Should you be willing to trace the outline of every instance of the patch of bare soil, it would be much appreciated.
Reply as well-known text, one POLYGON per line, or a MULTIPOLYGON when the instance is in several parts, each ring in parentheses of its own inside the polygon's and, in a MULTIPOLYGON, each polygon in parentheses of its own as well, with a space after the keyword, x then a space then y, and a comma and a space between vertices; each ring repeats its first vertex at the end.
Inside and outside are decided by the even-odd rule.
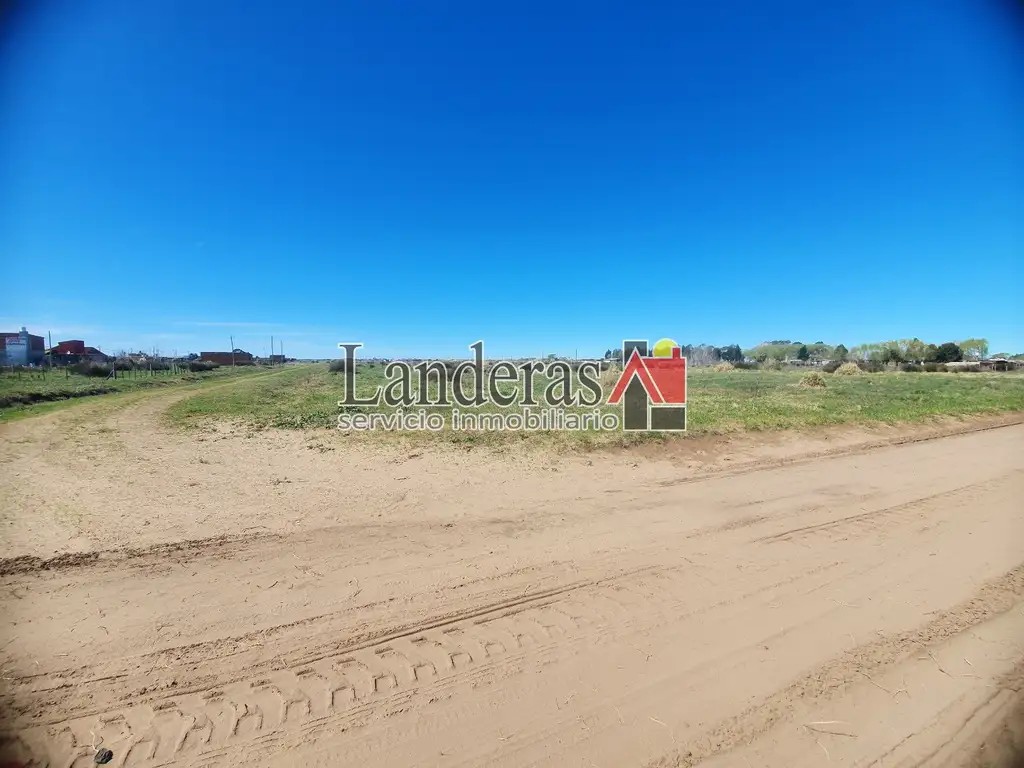
POLYGON ((966 768, 1024 768, 1024 694, 1019 688, 1014 690, 1005 709, 1009 711, 1004 718, 992 727, 976 750, 965 764, 966 768))
POLYGON ((0 565, 0 708, 4 755, 62 767, 92 765, 98 749, 111 749, 113 765, 514 766, 668 766, 955 765, 1015 742, 1007 696, 1024 654, 1024 518, 1019 514, 1024 485, 1024 426, 1001 419, 939 424, 914 430, 884 428, 684 441, 668 449, 581 456, 354 448, 335 433, 214 431, 192 436, 162 429, 158 417, 177 392, 123 400, 117 408, 98 402, 0 427, 0 507, 7 551, 0 565))

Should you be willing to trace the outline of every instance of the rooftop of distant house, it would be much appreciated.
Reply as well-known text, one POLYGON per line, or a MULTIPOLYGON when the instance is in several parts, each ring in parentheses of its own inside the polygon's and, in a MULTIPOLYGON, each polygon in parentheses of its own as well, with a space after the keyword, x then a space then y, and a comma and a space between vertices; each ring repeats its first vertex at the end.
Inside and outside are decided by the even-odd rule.
POLYGON ((83 340, 66 340, 60 342, 49 350, 49 354, 54 355, 93 355, 102 354, 102 352, 96 348, 91 346, 87 346, 83 340))

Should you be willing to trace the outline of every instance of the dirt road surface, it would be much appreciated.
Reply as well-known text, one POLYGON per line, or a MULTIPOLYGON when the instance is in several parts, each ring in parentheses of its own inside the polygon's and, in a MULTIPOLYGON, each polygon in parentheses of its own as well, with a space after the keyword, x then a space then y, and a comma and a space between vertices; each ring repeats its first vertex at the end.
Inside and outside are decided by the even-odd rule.
POLYGON ((0 563, 0 699, 5 757, 62 767, 92 765, 98 747, 111 749, 113 766, 658 766, 927 766, 1008 765, 1007 718, 1018 706, 1024 666, 1024 425, 975 421, 908 431, 891 428, 784 436, 687 441, 683 447, 568 459, 523 455, 352 449, 340 435, 211 429, 194 436, 161 428, 159 414, 175 395, 146 395, 93 403, 0 427, 0 510, 6 557, 0 563))

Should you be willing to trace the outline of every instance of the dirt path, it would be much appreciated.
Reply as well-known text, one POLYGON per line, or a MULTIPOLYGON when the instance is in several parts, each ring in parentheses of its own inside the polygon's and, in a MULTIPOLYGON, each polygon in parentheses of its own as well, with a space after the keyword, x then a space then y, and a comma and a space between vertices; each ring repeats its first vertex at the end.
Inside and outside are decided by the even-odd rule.
POLYGON ((696 442, 663 457, 609 456, 572 459, 388 452, 357 454, 334 434, 211 432, 193 438, 162 431, 156 418, 170 396, 158 395, 110 408, 83 404, 71 417, 19 422, 0 429, 0 481, 8 557, 0 563, 2 703, 8 752, 55 765, 90 765, 98 743, 114 751, 112 765, 517 766, 654 766, 967 765, 1002 714, 1014 709, 1024 655, 1024 424, 911 443, 898 430, 844 431, 805 437, 696 442), (73 496, 72 513, 60 513, 49 487, 73 496))

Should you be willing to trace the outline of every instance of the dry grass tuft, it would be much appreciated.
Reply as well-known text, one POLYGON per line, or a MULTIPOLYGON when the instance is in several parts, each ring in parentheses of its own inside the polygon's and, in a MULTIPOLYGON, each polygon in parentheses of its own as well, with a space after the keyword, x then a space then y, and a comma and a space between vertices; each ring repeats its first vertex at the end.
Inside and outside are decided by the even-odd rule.
POLYGON ((622 368, 618 365, 612 362, 608 367, 601 371, 600 377, 600 383, 606 395, 611 393, 621 374, 622 368))
POLYGON ((834 375, 839 375, 846 376, 857 375, 861 373, 860 369, 854 362, 845 362, 834 372, 834 375))
POLYGON ((825 377, 820 371, 812 371, 803 375, 800 380, 800 386, 805 387, 827 387, 827 382, 825 377))
POLYGON ((726 372, 734 370, 734 366, 731 362, 723 361, 713 366, 713 370, 717 372, 726 372))

